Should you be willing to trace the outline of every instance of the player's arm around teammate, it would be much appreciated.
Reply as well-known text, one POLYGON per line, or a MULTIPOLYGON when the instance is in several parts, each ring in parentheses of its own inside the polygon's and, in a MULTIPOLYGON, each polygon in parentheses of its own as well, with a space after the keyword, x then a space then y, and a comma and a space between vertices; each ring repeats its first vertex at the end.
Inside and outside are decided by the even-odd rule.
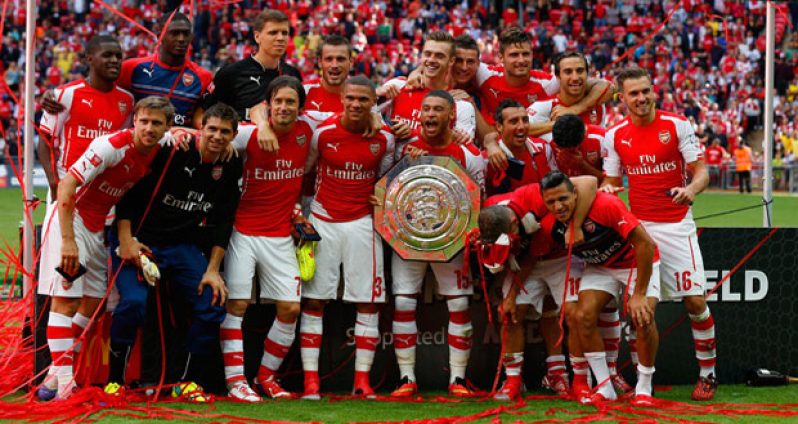
POLYGON ((291 397, 289 393, 282 388, 275 375, 293 342, 300 309, 303 276, 301 272, 292 235, 294 224, 302 224, 301 208, 297 206, 301 192, 305 164, 313 132, 313 120, 300 114, 305 102, 305 91, 297 78, 286 76, 280 76, 271 81, 267 89, 271 124, 282 147, 277 152, 268 152, 258 144, 257 129, 253 126, 246 127, 233 144, 245 152, 244 192, 237 212, 228 254, 225 260, 225 272, 230 291, 226 318, 222 324, 221 339, 225 368, 225 376, 230 396, 241 401, 257 402, 261 399, 244 377, 243 346, 241 326, 245 312, 252 298, 254 276, 260 287, 261 298, 276 302, 277 315, 264 342, 264 350, 256 381, 264 396, 275 398, 291 397))
POLYGON ((58 380, 57 398, 68 398, 76 386, 72 375, 72 352, 75 335, 72 329, 72 319, 77 311, 87 317, 92 315, 106 293, 106 258, 102 238, 102 231, 107 213, 133 184, 143 176, 159 145, 165 142, 164 134, 171 124, 175 110, 165 97, 152 96, 139 101, 134 109, 134 128, 97 138, 73 165, 66 176, 58 183, 57 220, 53 225, 51 236, 61 238, 60 252, 46 252, 47 256, 60 254, 59 271, 64 278, 50 289, 52 299, 48 324, 48 342, 53 360, 52 368, 58 380))
POLYGON ((355 342, 356 346, 354 394, 369 397, 375 396, 368 379, 379 336, 379 304, 385 303, 382 244, 373 227, 372 211, 374 185, 379 177, 389 169, 393 162, 394 138, 385 127, 374 137, 363 137, 376 96, 372 82, 365 77, 357 76, 348 79, 344 84, 342 96, 343 113, 331 117, 321 124, 314 134, 306 169, 317 166, 317 190, 311 207, 312 215, 310 219, 321 237, 316 253, 316 272, 313 279, 302 287, 304 300, 300 332, 303 341, 301 351, 305 377, 305 399, 319 399, 318 361, 322 330, 322 317, 325 303, 336 298, 343 264, 344 300, 356 304, 355 342))
MULTIPOLYGON (((639 375, 636 391, 635 403, 641 406, 651 406, 651 380, 658 339, 654 317, 654 311, 659 295, 659 273, 652 275, 654 264, 658 259, 654 243, 636 217, 628 211, 620 200, 605 193, 600 193, 595 199, 585 225, 586 245, 574 247, 574 253, 587 263, 579 288, 577 309, 569 313, 569 322, 572 330, 578 332, 578 343, 569 346, 576 355, 583 354, 599 383, 596 394, 579 394, 581 403, 594 403, 616 399, 617 395, 612 384, 601 335, 597 328, 599 313, 614 296, 623 299, 629 298, 628 303, 634 327, 638 333, 639 375)), ((570 222, 576 197, 569 179, 563 173, 555 172, 548 175, 542 184, 544 200, 551 213, 542 224, 543 230, 564 246, 564 230, 570 222)))
POLYGON ((119 250, 112 257, 120 299, 111 324, 111 355, 109 381, 105 393, 117 394, 124 385, 124 372, 130 350, 136 338, 136 331, 144 322, 149 289, 138 277, 139 267, 147 282, 154 285, 161 279, 153 275, 149 263, 156 263, 161 272, 170 277, 163 281, 169 284, 171 294, 184 300, 191 309, 191 326, 185 348, 177 352, 176 364, 169 369, 169 381, 180 382, 174 389, 173 395, 187 401, 204 402, 207 398, 195 381, 199 380, 209 352, 217 341, 218 327, 224 317, 223 306, 227 293, 219 268, 232 230, 232 219, 239 199, 238 181, 241 175, 241 159, 224 160, 224 155, 237 130, 238 119, 233 109, 219 103, 205 111, 197 137, 190 140, 185 150, 177 148, 160 151, 152 164, 151 173, 134 187, 120 202, 117 217, 117 237, 111 237, 112 252, 118 238, 119 250), (205 244, 211 247, 207 258, 202 251, 205 244))

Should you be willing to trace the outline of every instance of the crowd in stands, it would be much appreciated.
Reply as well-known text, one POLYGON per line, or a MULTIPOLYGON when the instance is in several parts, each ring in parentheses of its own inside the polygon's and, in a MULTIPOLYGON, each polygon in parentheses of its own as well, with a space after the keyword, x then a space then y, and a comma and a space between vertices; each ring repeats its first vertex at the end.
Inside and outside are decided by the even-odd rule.
MULTIPOLYGON (((184 2, 180 10, 194 18, 193 61, 212 71, 253 53, 250 24, 257 12, 267 7, 277 8, 291 16, 293 35, 287 53, 289 62, 296 65, 307 79, 316 76, 315 55, 322 37, 336 32, 350 39, 357 52, 354 69, 380 83, 395 76, 406 75, 417 65, 423 34, 443 28, 456 36, 466 32, 479 42, 482 62, 497 62, 498 28, 518 24, 534 35, 535 67, 550 70, 551 58, 563 51, 578 50, 590 56, 592 73, 611 77, 619 68, 634 61, 654 75, 662 109, 687 115, 707 147, 715 137, 728 153, 762 125, 764 93, 764 55, 765 1, 757 0, 533 0, 527 2, 476 0, 382 0, 358 1, 336 0, 244 0, 184 2)), ((151 34, 162 10, 175 9, 181 2, 170 0, 110 0, 105 3, 116 7, 115 12, 88 0, 76 2, 41 0, 36 35, 37 93, 80 77, 87 69, 79 59, 82 47, 93 34, 106 33, 119 37, 127 57, 145 56, 157 45, 151 34)), ((776 98, 774 102, 777 126, 775 156, 780 163, 798 162, 798 53, 798 3, 787 2, 777 5, 776 98)), ((4 84, 18 96, 24 69, 24 3, 17 9, 10 5, 3 26, 3 42, 0 54, 4 84)), ((15 139, 13 120, 22 112, 5 89, 0 89, 0 118, 9 140, 15 139)), ((616 103, 609 124, 622 115, 616 103)), ((762 135, 750 142, 758 147, 762 135)))

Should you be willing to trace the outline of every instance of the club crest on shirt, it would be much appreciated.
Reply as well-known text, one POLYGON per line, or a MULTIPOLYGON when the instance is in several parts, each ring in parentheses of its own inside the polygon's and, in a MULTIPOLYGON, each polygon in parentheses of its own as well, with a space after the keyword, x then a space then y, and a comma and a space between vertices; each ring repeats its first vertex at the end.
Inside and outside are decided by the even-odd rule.
POLYGON ((186 86, 190 86, 194 81, 194 77, 193 75, 188 73, 184 73, 182 77, 183 84, 186 86))
POLYGON ((597 124, 598 122, 598 115, 596 110, 594 109, 591 110, 589 121, 590 119, 591 124, 597 124))
POLYGON ((528 93, 527 98, 529 103, 531 104, 536 102, 538 97, 537 95, 529 94, 528 93))
POLYGON ((217 165, 213 167, 211 172, 211 176, 214 180, 218 180, 222 177, 223 169, 222 165, 217 165))
POLYGON ((88 161, 95 167, 99 167, 102 163, 103 161, 102 159, 97 153, 92 150, 87 154, 88 161))
POLYGON ((667 144, 669 143, 671 139, 671 135, 669 131, 662 131, 658 133, 658 137, 659 141, 663 144, 667 144))
POLYGON ((127 105, 124 101, 120 101, 118 104, 118 109, 121 114, 125 114, 127 110, 127 105))
POLYGON ((587 156, 588 161, 593 162, 594 162, 598 161, 599 157, 599 153, 594 151, 590 151, 592 152, 587 152, 586 156, 587 156))
POLYGON ((303 146, 305 144, 306 140, 306 137, 303 133, 302 135, 298 135, 296 138, 296 142, 299 146, 303 146))
POLYGON ((380 144, 378 143, 371 143, 369 147, 372 154, 376 156, 377 155, 379 154, 380 148, 380 144))
POLYGON ((595 224, 592 220, 588 219, 586 219, 583 224, 583 228, 589 233, 591 233, 595 232, 596 228, 595 224))

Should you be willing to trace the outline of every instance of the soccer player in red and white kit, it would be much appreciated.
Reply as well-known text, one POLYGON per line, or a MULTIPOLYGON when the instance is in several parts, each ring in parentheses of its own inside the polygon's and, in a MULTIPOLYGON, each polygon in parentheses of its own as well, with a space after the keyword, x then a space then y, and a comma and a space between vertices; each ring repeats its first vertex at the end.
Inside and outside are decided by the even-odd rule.
MULTIPOLYGON (((468 296, 473 295, 473 287, 468 276, 463 274, 463 257, 462 253, 445 263, 431 263, 423 261, 406 261, 394 252, 392 258, 392 286, 395 297, 395 309, 393 322, 394 344, 401 377, 400 386, 390 394, 397 397, 415 396, 418 390, 414 370, 416 362, 416 345, 418 333, 416 321, 417 296, 420 292, 428 265, 435 274, 439 294, 445 296, 449 314, 448 333, 450 378, 449 393, 454 396, 463 397, 471 396, 473 392, 468 388, 465 377, 472 342, 471 337, 473 331, 468 310, 468 296)), ((455 99, 445 90, 431 90, 424 96, 420 109, 420 135, 412 138, 405 147, 403 154, 415 158, 421 155, 450 156, 462 165, 480 188, 484 188, 484 175, 486 160, 473 143, 463 145, 455 143, 450 124, 455 114, 455 99)))
POLYGON ((298 79, 288 76, 280 76, 271 81, 267 89, 270 108, 270 123, 282 148, 276 152, 265 152, 257 142, 257 128, 253 125, 241 126, 238 135, 233 143, 245 155, 242 197, 235 218, 233 231, 225 260, 225 274, 229 292, 226 317, 221 326, 221 340, 224 357, 225 376, 230 396, 241 401, 256 402, 261 400, 249 385, 244 375, 243 341, 241 327, 245 311, 252 297, 252 280, 257 273, 262 298, 276 302, 276 318, 266 338, 257 380, 266 395, 272 398, 291 397, 276 380, 275 375, 294 340, 297 320, 300 312, 301 282, 292 234, 293 224, 303 222, 301 209, 298 205, 308 152, 315 122, 301 112, 305 99, 304 90, 298 79))
MULTIPOLYGON (((449 86, 449 74, 455 58, 454 38, 448 33, 443 31, 435 31, 426 37, 421 53, 420 66, 422 73, 420 80, 422 88, 413 88, 406 86, 407 80, 402 78, 395 78, 385 83, 380 91, 399 91, 391 100, 381 105, 382 109, 387 111, 393 124, 392 129, 397 138, 397 152, 406 143, 408 139, 418 132, 422 124, 421 111, 423 99, 431 90, 447 90, 449 86)), ((452 121, 452 126, 473 140, 476 130, 476 118, 474 106, 469 101, 459 100, 455 104, 455 117, 452 121)))
POLYGON ((495 112, 496 127, 499 146, 508 158, 514 159, 515 163, 503 169, 491 167, 487 170, 486 188, 489 195, 503 193, 514 190, 524 185, 539 182, 547 173, 556 168, 552 150, 544 140, 529 137, 529 118, 524 107, 517 101, 513 99, 505 99, 500 102, 495 112))
POLYGON ((549 99, 541 99, 535 102, 528 107, 530 118, 530 131, 532 135, 549 140, 553 125, 557 118, 565 114, 576 114, 588 125, 596 125, 600 127, 605 125, 606 107, 605 103, 611 99, 613 92, 611 85, 607 84, 601 93, 598 101, 591 104, 584 104, 583 99, 590 95, 588 88, 588 65, 586 57, 581 52, 567 52, 558 56, 554 62, 554 70, 559 83, 559 90, 556 95, 549 99))
MULTIPOLYGON (((86 58, 89 68, 89 77, 70 83, 55 90, 56 100, 65 108, 58 114, 44 113, 39 126, 44 138, 38 145, 39 157, 50 187, 47 199, 47 211, 43 222, 42 251, 52 253, 41 257, 38 287, 39 294, 49 294, 53 286, 60 283, 60 276, 54 271, 59 262, 60 238, 47 236, 54 215, 58 184, 65 176, 67 171, 84 152, 95 138, 130 126, 133 107, 133 95, 114 84, 120 72, 123 53, 119 42, 111 36, 94 36, 86 46, 86 58)), ((84 297, 81 306, 71 320, 75 339, 79 338, 89 321, 90 311, 95 310, 105 291, 84 297)), ((54 375, 50 372, 36 394, 43 400, 50 400, 56 393, 57 383, 54 375)), ((77 345, 73 351, 78 352, 81 346, 77 345)))
POLYGON ((605 142, 606 154, 604 162, 606 177, 601 187, 607 191, 615 191, 622 183, 622 172, 629 178, 629 201, 632 212, 638 217, 657 244, 662 258, 661 275, 665 298, 682 299, 690 317, 697 358, 700 366, 699 380, 691 396, 695 400, 710 400, 717 389, 715 369, 716 355, 715 325, 705 299, 705 277, 703 263, 690 206, 697 195, 707 187, 709 178, 692 126, 685 117, 655 109, 656 95, 652 88, 652 81, 647 71, 639 68, 628 68, 620 72, 617 79, 621 99, 629 111, 628 117, 608 130, 605 142), (692 182, 687 183, 687 173, 692 174, 692 182))
MULTIPOLYGON (((573 177, 581 175, 592 175, 602 179, 602 167, 601 150, 604 138, 605 129, 592 125, 586 125, 578 115, 566 114, 557 118, 553 126, 551 135, 558 169, 569 177, 573 177)), ((617 371, 617 361, 619 353, 622 331, 618 308, 613 298, 599 316, 599 329, 604 340, 608 366, 613 385, 617 391, 623 393, 628 392, 633 389, 617 371)), ((632 345, 632 354, 637 354, 632 345)))
POLYGON ((343 112, 343 106, 341 96, 343 85, 349 75, 352 63, 351 54, 351 46, 345 38, 335 33, 324 38, 319 49, 318 64, 321 70, 321 78, 302 82, 306 93, 306 102, 305 113, 318 121, 323 121, 333 114, 343 112))
MULTIPOLYGON (((573 389, 580 403, 599 403, 617 398, 609 372, 602 337, 598 328, 599 314, 612 298, 627 303, 630 317, 639 338, 638 346, 640 362, 637 366, 638 378, 633 404, 639 406, 652 406, 652 381, 658 338, 654 314, 659 295, 659 257, 654 242, 634 215, 630 213, 621 200, 609 194, 600 192, 593 201, 589 213, 581 226, 585 242, 573 246, 573 253, 586 263, 578 286, 578 305, 567 312, 570 331, 569 348, 574 357, 584 356, 599 384, 592 396, 585 387, 573 389)), ((565 249, 569 242, 565 233, 572 221, 578 196, 570 179, 563 173, 556 171, 544 177, 541 186, 544 201, 550 213, 541 223, 541 235, 550 237, 561 249, 565 249)), ((574 301, 574 290, 569 290, 568 301, 574 301)))
POLYGON ((586 125, 579 116, 572 114, 566 114, 557 118, 552 128, 552 132, 547 134, 550 138, 550 145, 553 150, 558 169, 569 176, 591 175, 602 179, 602 162, 601 151, 606 129, 593 125, 586 125))
POLYGON ((356 303, 357 315, 354 332, 356 348, 354 394, 369 397, 375 396, 368 379, 379 337, 377 304, 385 302, 382 243, 373 228, 372 209, 377 200, 372 194, 375 182, 393 165, 394 137, 385 127, 375 136, 366 138, 363 134, 370 123, 370 112, 376 101, 376 93, 370 80, 362 75, 347 79, 342 94, 344 110, 340 115, 335 115, 319 125, 312 140, 306 170, 317 164, 316 192, 311 208, 310 220, 322 238, 316 249, 316 270, 314 278, 304 286, 302 295, 305 300, 300 328, 302 361, 305 375, 304 398, 319 399, 318 359, 322 333, 322 315, 327 301, 336 299, 341 265, 344 273, 344 301, 356 303))
MULTIPOLYGON (((496 195, 485 200, 483 209, 480 213, 479 223, 486 266, 494 274, 506 268, 505 264, 509 262, 511 272, 507 272, 501 280, 503 296, 502 306, 504 331, 507 335, 504 339, 502 360, 507 378, 493 399, 500 400, 515 400, 519 398, 523 384, 521 373, 524 360, 524 341, 525 317, 530 306, 541 316, 540 331, 546 344, 547 356, 546 360, 547 370, 541 385, 565 396, 569 389, 562 348, 556 345, 561 334, 558 322, 558 307, 562 303, 568 259, 564 249, 554 249, 549 239, 543 239, 536 233, 540 222, 548 213, 538 183, 530 183, 508 193, 496 195), (550 308, 546 305, 547 297, 552 297, 554 305, 550 308)), ((592 177, 578 177, 573 181, 579 194, 575 212, 575 220, 580 222, 587 213, 596 192, 597 180, 592 177)), ((569 281, 579 279, 582 263, 577 259, 570 262, 569 281)))
POLYGON ((83 313, 90 317, 106 293, 107 279, 107 253, 103 244, 103 230, 107 213, 135 183, 146 174, 159 146, 170 138, 164 135, 171 125, 175 109, 166 97, 152 96, 137 102, 134 108, 133 128, 96 138, 70 168, 58 185, 57 212, 52 221, 49 236, 61 241, 59 250, 43 251, 43 256, 57 255, 61 261, 44 258, 43 263, 56 263, 65 274, 71 276, 79 275, 80 266, 85 267, 85 274, 72 281, 62 278, 50 287, 49 293, 52 297, 47 332, 48 342, 58 382, 58 399, 68 398, 76 387, 72 370, 72 352, 75 341, 72 325, 73 318, 80 306, 82 297, 96 298, 93 309, 83 308, 83 313))
MULTIPOLYGON (((538 101, 547 99, 560 91, 560 82, 553 76, 546 72, 532 69, 532 45, 530 35, 517 27, 512 27, 503 31, 499 37, 499 58, 502 65, 491 65, 481 64, 476 75, 481 101, 481 111, 486 121, 490 124, 494 124, 492 112, 496 110, 500 101, 506 98, 513 98, 526 107, 538 101)), ((609 86, 607 81, 588 79, 587 84, 588 94, 570 107, 576 110, 584 110, 598 103, 609 86)))

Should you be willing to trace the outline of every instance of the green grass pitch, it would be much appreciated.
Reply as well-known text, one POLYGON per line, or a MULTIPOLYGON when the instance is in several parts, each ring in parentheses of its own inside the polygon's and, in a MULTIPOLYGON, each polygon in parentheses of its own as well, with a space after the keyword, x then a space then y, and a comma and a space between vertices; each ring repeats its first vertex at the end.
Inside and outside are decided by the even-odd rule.
MULTIPOLYGON (((583 406, 571 401, 547 398, 535 399, 535 395, 550 395, 542 392, 530 392, 525 405, 503 413, 497 409, 511 404, 485 400, 467 400, 460 402, 390 402, 359 400, 336 400, 323 399, 319 402, 296 400, 265 401, 259 404, 247 404, 218 401, 210 405, 197 405, 177 403, 163 404, 159 406, 208 414, 206 418, 191 417, 191 421, 208 423, 234 420, 236 416, 241 421, 247 419, 304 422, 344 423, 351 422, 407 422, 417 420, 430 420, 428 424, 450 422, 465 422, 464 418, 488 411, 494 412, 473 422, 479 423, 498 422, 537 422, 545 420, 549 422, 565 422, 586 417, 597 418, 597 408, 590 406, 583 406)), ((648 411, 656 414, 659 421, 679 419, 689 422, 710 422, 721 423, 744 422, 768 423, 798 421, 798 416, 791 418, 770 417, 758 414, 705 414, 711 410, 732 411, 771 410, 788 411, 798 414, 794 399, 798 398, 798 386, 751 388, 739 385, 720 386, 714 402, 708 406, 690 401, 689 405, 694 406, 693 412, 678 413, 661 408, 655 408, 648 411)), ((660 388, 657 398, 684 403, 689 398, 692 387, 684 386, 660 388)), ((605 422, 618 422, 625 418, 632 422, 645 418, 646 410, 640 408, 611 417, 605 417, 605 422)), ((107 423, 120 423, 141 422, 127 417, 107 415, 100 422, 107 423)), ((436 400, 442 393, 427 393, 426 398, 436 400)))
MULTIPOLYGON (((439 402, 406 403, 348 400, 334 401, 324 400, 320 402, 294 401, 269 401, 254 405, 219 401, 210 405, 198 405, 169 403, 158 406, 201 412, 209 417, 201 418, 182 416, 186 420, 200 422, 223 422, 243 418, 305 422, 311 421, 328 423, 405 421, 441 418, 440 422, 462 421, 457 417, 469 416, 497 408, 503 404, 491 401, 439 402)), ((723 212, 762 204, 758 194, 742 195, 733 192, 712 192, 702 194, 696 201, 692 211, 698 226, 715 227, 762 227, 762 207, 711 218, 702 218, 723 212)), ((595 407, 582 407, 571 401, 544 399, 527 401, 527 405, 511 411, 478 419, 476 422, 492 422, 495 418, 507 422, 533 422, 537 421, 564 422, 595 413, 595 407)), ((749 388, 741 385, 721 386, 713 404, 760 404, 783 405, 775 409, 798 412, 795 405, 798 398, 798 387, 749 388)), ((21 192, 17 189, 0 189, 0 241, 9 243, 12 248, 17 249, 22 212, 21 192)), ((775 195, 773 205, 773 222, 776 227, 798 226, 798 197, 786 195, 775 195)), ((714 422, 798 422, 798 414, 793 418, 780 418, 761 415, 698 415, 684 414, 670 417, 691 421, 714 422)), ((693 386, 675 386, 667 390, 658 391, 657 398, 683 402, 688 400, 693 386)), ((143 422, 137 419, 113 415, 114 410, 100 421, 106 423, 143 422)), ((38 223, 43 219, 44 208, 43 203, 34 214, 38 223)), ((629 421, 645 418, 641 415, 629 415, 629 421)), ((46 191, 37 190, 36 194, 43 200, 46 191)), ((609 423, 621 419, 617 417, 605 417, 609 423)), ((428 397, 434 398, 439 393, 428 393, 428 397)), ((0 265, 0 271, 4 271, 5 265, 0 265)), ((540 391, 529 394, 545 394, 540 391)), ((723 408, 732 411, 735 407, 723 408)), ((657 413, 667 413, 657 409, 657 413)), ((147 421, 153 420, 142 416, 147 421)))

